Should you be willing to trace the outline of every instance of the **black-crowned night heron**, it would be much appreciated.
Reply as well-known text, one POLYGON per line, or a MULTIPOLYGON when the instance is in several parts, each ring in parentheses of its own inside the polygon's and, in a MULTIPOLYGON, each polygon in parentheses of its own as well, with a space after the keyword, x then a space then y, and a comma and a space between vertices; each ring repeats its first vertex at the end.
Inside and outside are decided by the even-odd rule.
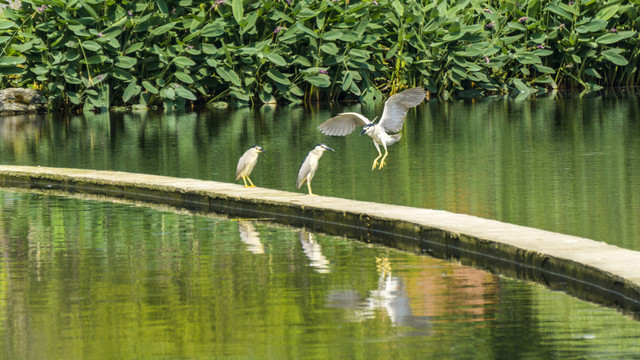
POLYGON ((306 181, 307 183, 309 195, 313 195, 311 187, 311 181, 315 173, 318 168, 318 161, 326 150, 336 151, 322 143, 319 143, 310 151, 304 160, 300 167, 298 174, 296 186, 297 186, 298 190, 306 181))
POLYGON ((358 113, 353 112, 341 113, 318 126, 319 130, 326 135, 339 136, 345 136, 349 134, 354 130, 356 126, 363 126, 361 134, 365 133, 372 138, 375 146, 379 154, 375 159, 373 163, 372 170, 374 170, 380 157, 379 170, 385 165, 385 160, 388 154, 387 146, 394 144, 401 138, 401 134, 388 134, 400 132, 409 109, 418 105, 425 99, 426 95, 425 89, 421 87, 415 87, 393 95, 386 101, 382 115, 379 122, 374 123, 364 116, 358 113), (384 157, 380 149, 381 144, 385 151, 384 157))
POLYGON ((246 187, 255 187, 251 180, 249 176, 256 164, 260 153, 264 153, 265 151, 261 146, 255 145, 250 148, 243 154, 239 160, 237 167, 236 174, 236 180, 242 178, 246 187))

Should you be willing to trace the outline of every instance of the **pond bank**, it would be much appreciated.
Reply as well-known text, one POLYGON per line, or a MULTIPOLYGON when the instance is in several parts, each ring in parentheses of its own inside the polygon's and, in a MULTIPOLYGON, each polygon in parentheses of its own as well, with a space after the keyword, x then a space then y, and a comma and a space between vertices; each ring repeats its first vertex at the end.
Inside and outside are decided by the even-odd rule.
POLYGON ((375 242, 410 251, 428 254, 440 258, 459 259, 462 263, 474 265, 514 277, 532 280, 555 289, 560 289, 582 298, 636 313, 640 312, 640 252, 625 249, 592 240, 450 212, 318 196, 311 197, 304 194, 261 188, 245 188, 236 184, 121 172, 21 166, 0 166, 0 186, 25 189, 50 190, 110 197, 133 201, 160 204, 197 211, 222 213, 232 217, 245 217, 269 219, 279 223, 312 229, 334 235, 342 235, 368 242, 375 242))

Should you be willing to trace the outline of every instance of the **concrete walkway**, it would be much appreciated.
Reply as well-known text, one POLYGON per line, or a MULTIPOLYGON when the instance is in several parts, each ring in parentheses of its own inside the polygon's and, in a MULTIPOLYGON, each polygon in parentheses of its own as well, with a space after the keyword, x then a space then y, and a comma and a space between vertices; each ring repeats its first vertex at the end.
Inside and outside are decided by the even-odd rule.
POLYGON ((260 188, 248 188, 235 184, 120 172, 38 167, 0 166, 0 187, 50 190, 113 197, 139 202, 155 203, 204 212, 217 212, 233 217, 268 218, 276 222, 340 236, 346 236, 369 242, 377 242, 398 248, 431 255, 439 258, 458 259, 463 263, 477 266, 518 278, 536 281, 555 289, 560 289, 582 298, 622 309, 638 317, 640 312, 640 252, 625 249, 592 240, 465 215, 441 211, 350 200, 260 188))

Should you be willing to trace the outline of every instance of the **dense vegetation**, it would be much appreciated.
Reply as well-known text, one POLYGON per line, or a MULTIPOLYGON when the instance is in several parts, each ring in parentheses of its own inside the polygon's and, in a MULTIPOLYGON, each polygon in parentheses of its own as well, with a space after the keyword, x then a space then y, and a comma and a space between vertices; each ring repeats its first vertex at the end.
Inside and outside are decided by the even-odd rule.
POLYGON ((496 0, 424 0, 260 0, 252 1, 232 0, 23 0, 20 10, 5 9, 0 24, 0 87, 33 86, 42 89, 54 108, 105 108, 116 105, 161 105, 165 107, 183 106, 187 101, 197 103, 222 100, 243 103, 291 102, 342 99, 376 100, 405 86, 425 85, 431 93, 446 99, 455 96, 528 91, 555 88, 597 88, 603 86, 633 86, 639 84, 640 28, 640 0, 571 1, 551 0, 500 1, 496 0))

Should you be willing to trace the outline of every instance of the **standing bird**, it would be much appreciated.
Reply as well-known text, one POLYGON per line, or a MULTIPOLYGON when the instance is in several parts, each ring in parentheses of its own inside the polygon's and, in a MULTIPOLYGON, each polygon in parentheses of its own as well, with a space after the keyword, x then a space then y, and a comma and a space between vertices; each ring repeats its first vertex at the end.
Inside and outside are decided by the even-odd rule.
POLYGON ((385 102, 384 109, 379 123, 374 123, 364 116, 358 113, 353 112, 341 113, 318 126, 319 130, 326 135, 339 136, 345 136, 349 134, 354 130, 356 126, 363 126, 360 136, 365 133, 371 137, 379 154, 375 159, 373 163, 372 170, 374 170, 378 164, 378 159, 382 158, 380 161, 378 170, 382 168, 385 164, 385 160, 388 154, 387 146, 389 146, 400 140, 402 134, 388 134, 400 132, 409 109, 418 105, 425 99, 426 95, 425 89, 421 87, 415 87, 393 95, 385 102), (381 144, 385 151, 384 157, 380 149, 381 144))
POLYGON ((260 146, 254 145, 245 152, 241 157, 238 162, 236 173, 236 181, 242 178, 246 187, 255 187, 251 180, 249 176, 256 164, 258 159, 258 155, 266 151, 260 146), (249 184, 246 183, 248 179, 249 184))
POLYGON ((311 181, 315 173, 318 168, 318 161, 323 155, 324 151, 329 150, 334 152, 336 151, 322 143, 319 143, 310 151, 304 160, 300 167, 298 174, 296 186, 297 186, 298 190, 306 180, 307 183, 309 195, 313 195, 311 187, 311 181))

